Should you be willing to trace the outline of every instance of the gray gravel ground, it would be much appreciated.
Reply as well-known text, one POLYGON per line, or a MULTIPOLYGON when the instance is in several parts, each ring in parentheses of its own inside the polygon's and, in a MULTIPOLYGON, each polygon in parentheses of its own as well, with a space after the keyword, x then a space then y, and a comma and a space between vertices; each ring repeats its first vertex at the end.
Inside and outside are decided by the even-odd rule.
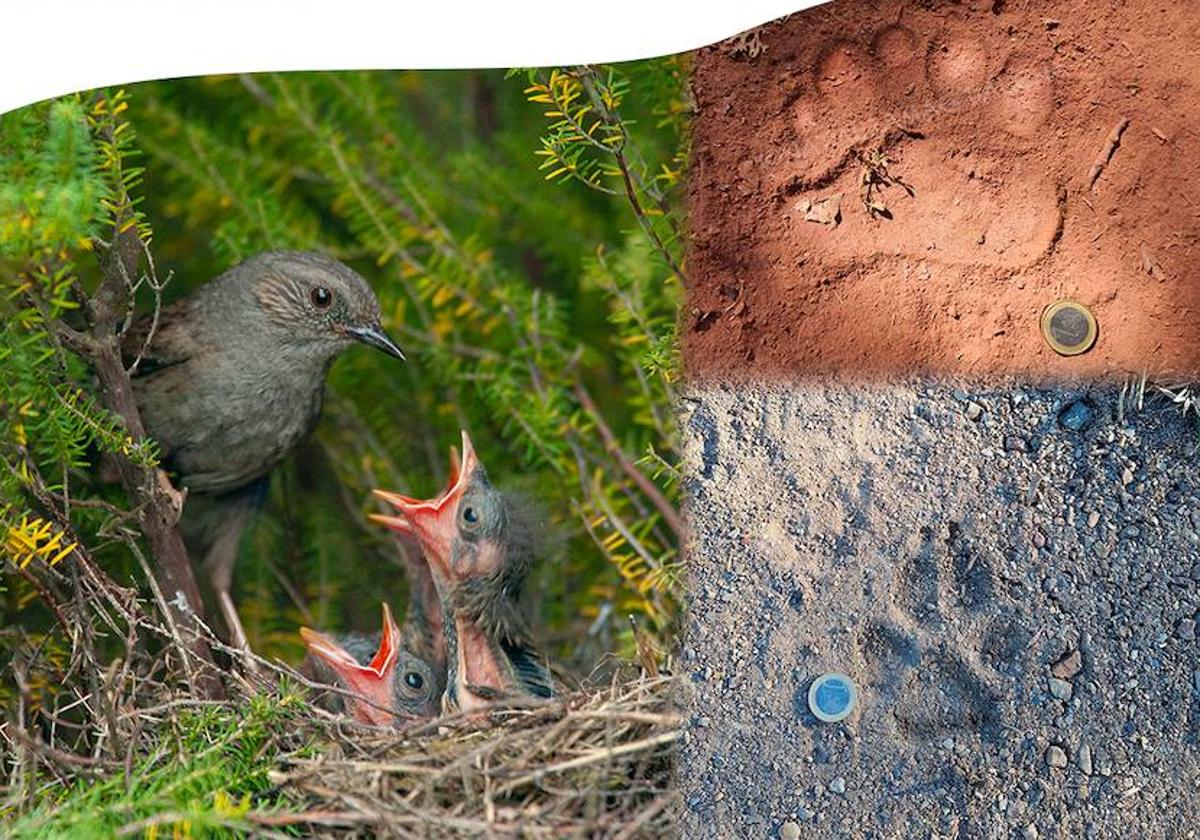
POLYGON ((1119 418, 1117 389, 909 383, 891 386, 810 385, 695 389, 684 404, 690 527, 690 612, 682 656, 690 724, 679 769, 687 837, 842 837, 937 838, 1195 837, 1200 830, 1200 479, 1196 420, 1161 402, 1119 418), (819 724, 806 708, 806 690, 816 674, 843 670, 859 683, 860 705, 844 724, 819 724))

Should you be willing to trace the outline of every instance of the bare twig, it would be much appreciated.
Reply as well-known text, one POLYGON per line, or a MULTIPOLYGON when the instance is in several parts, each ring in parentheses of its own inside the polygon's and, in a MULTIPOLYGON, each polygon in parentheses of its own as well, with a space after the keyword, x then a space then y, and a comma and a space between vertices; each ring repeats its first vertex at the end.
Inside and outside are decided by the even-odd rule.
POLYGON ((582 383, 576 382, 575 393, 581 405, 593 420, 608 452, 615 458, 622 471, 630 478, 654 505, 677 537, 682 537, 683 527, 679 514, 658 488, 636 465, 625 453, 593 401, 589 393, 582 383))
POLYGON ((1121 139, 1123 134, 1130 124, 1131 120, 1127 117, 1121 119, 1108 135, 1104 146, 1087 173, 1087 188, 1093 191, 1097 182, 1107 164, 1111 159, 1120 145, 1121 139))

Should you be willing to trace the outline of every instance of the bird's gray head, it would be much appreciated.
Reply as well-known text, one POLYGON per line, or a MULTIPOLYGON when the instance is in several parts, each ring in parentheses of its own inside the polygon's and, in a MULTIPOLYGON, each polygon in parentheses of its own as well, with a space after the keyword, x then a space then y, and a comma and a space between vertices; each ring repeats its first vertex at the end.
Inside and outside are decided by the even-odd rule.
POLYGON ((374 491, 400 513, 396 517, 374 514, 369 517, 397 532, 413 536, 420 542, 435 578, 447 582, 488 579, 511 594, 520 589, 532 559, 541 546, 540 529, 525 509, 512 503, 512 499, 493 486, 465 431, 462 435, 462 456, 452 453, 449 483, 440 495, 432 500, 422 500, 381 490, 374 491))
POLYGON ((406 647, 401 631, 392 617, 389 606, 383 603, 383 627, 374 653, 364 652, 361 638, 347 638, 344 643, 322 633, 301 627, 300 634, 311 654, 330 668, 341 684, 362 699, 345 698, 346 711, 362 723, 383 726, 399 725, 412 720, 430 718, 437 713, 441 690, 435 673, 429 663, 406 647))
POLYGON ((401 359, 405 358, 400 348, 383 330, 380 323, 380 307, 374 292, 363 278, 347 266, 332 258, 312 252, 277 251, 263 253, 242 264, 240 269, 252 276, 254 297, 272 325, 276 326, 289 341, 323 349, 331 358, 357 342, 370 345, 401 359))

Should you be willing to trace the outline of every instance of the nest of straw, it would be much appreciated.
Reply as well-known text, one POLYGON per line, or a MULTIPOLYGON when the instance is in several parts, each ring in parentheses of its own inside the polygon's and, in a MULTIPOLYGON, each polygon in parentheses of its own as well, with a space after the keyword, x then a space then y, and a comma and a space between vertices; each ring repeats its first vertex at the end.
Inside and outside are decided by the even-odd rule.
POLYGON ((673 679, 665 676, 641 676, 631 681, 615 681, 604 690, 578 691, 552 702, 491 711, 486 722, 453 716, 394 733, 370 733, 329 741, 327 750, 315 758, 289 758, 272 777, 280 792, 301 806, 280 814, 253 817, 264 830, 299 827, 309 836, 623 838, 661 837, 676 825, 677 794, 673 784, 673 753, 680 731, 672 700, 673 679))
MULTIPOLYGON (((182 754, 183 713, 237 714, 251 702, 270 700, 286 723, 269 726, 255 761, 269 754, 271 790, 257 792, 247 810, 203 808, 209 826, 261 836, 384 837, 658 838, 677 825, 678 802, 673 779, 673 758, 681 733, 676 707, 676 679, 658 673, 657 656, 639 649, 639 662, 615 667, 609 684, 570 691, 555 699, 493 708, 482 719, 451 715, 396 731, 361 726, 311 700, 337 691, 288 666, 224 644, 201 620, 194 622, 206 645, 229 660, 229 669, 217 674, 196 657, 194 644, 132 591, 117 586, 90 564, 71 581, 83 596, 55 603, 64 630, 75 629, 67 661, 57 664, 31 641, 9 665, 18 693, 17 703, 0 721, 0 752, 6 755, 9 778, 0 778, 0 813, 19 818, 60 791, 83 791, 112 779, 125 780, 115 793, 73 812, 63 831, 98 807, 117 834, 129 836, 186 825, 190 815, 173 810, 190 804, 163 792, 184 781, 169 775, 182 754), (127 801, 139 788, 128 780, 152 776, 164 782, 137 802, 127 801), (109 660, 96 647, 102 635, 123 645, 125 656, 109 660), (224 700, 199 697, 194 686, 206 680, 223 685, 224 700), (50 675, 59 691, 34 686, 33 674, 50 675), (291 691, 306 687, 308 700, 291 691)), ((244 729, 240 724, 213 738, 205 753, 237 755, 244 729)), ((54 811, 44 809, 31 825, 53 823, 54 811)), ((204 779, 196 784, 221 786, 221 779, 204 779)))

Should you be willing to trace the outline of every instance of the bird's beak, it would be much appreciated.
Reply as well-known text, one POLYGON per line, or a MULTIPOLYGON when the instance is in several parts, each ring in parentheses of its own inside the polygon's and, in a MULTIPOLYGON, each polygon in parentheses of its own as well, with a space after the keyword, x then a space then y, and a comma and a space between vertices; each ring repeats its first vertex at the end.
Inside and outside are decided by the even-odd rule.
POLYGON ((427 554, 444 563, 448 562, 452 545, 456 532, 456 513, 458 504, 479 464, 468 434, 462 431, 462 457, 452 448, 449 483, 440 495, 431 500, 421 500, 383 490, 374 490, 375 494, 397 510, 400 516, 369 515, 370 519, 398 532, 415 536, 426 550, 427 554))
POLYGON ((353 326, 346 329, 347 333, 357 341, 381 350, 386 353, 402 360, 406 360, 406 356, 401 349, 383 330, 381 326, 377 324, 363 326, 353 326))
POLYGON ((393 723, 394 715, 386 710, 393 707, 392 681, 400 650, 400 632, 387 605, 383 603, 383 626, 379 647, 375 655, 367 665, 362 665, 347 651, 329 636, 305 627, 300 628, 300 635, 311 653, 322 660, 338 677, 347 689, 366 699, 369 703, 357 703, 348 699, 347 708, 358 721, 372 725, 389 726, 393 723))

